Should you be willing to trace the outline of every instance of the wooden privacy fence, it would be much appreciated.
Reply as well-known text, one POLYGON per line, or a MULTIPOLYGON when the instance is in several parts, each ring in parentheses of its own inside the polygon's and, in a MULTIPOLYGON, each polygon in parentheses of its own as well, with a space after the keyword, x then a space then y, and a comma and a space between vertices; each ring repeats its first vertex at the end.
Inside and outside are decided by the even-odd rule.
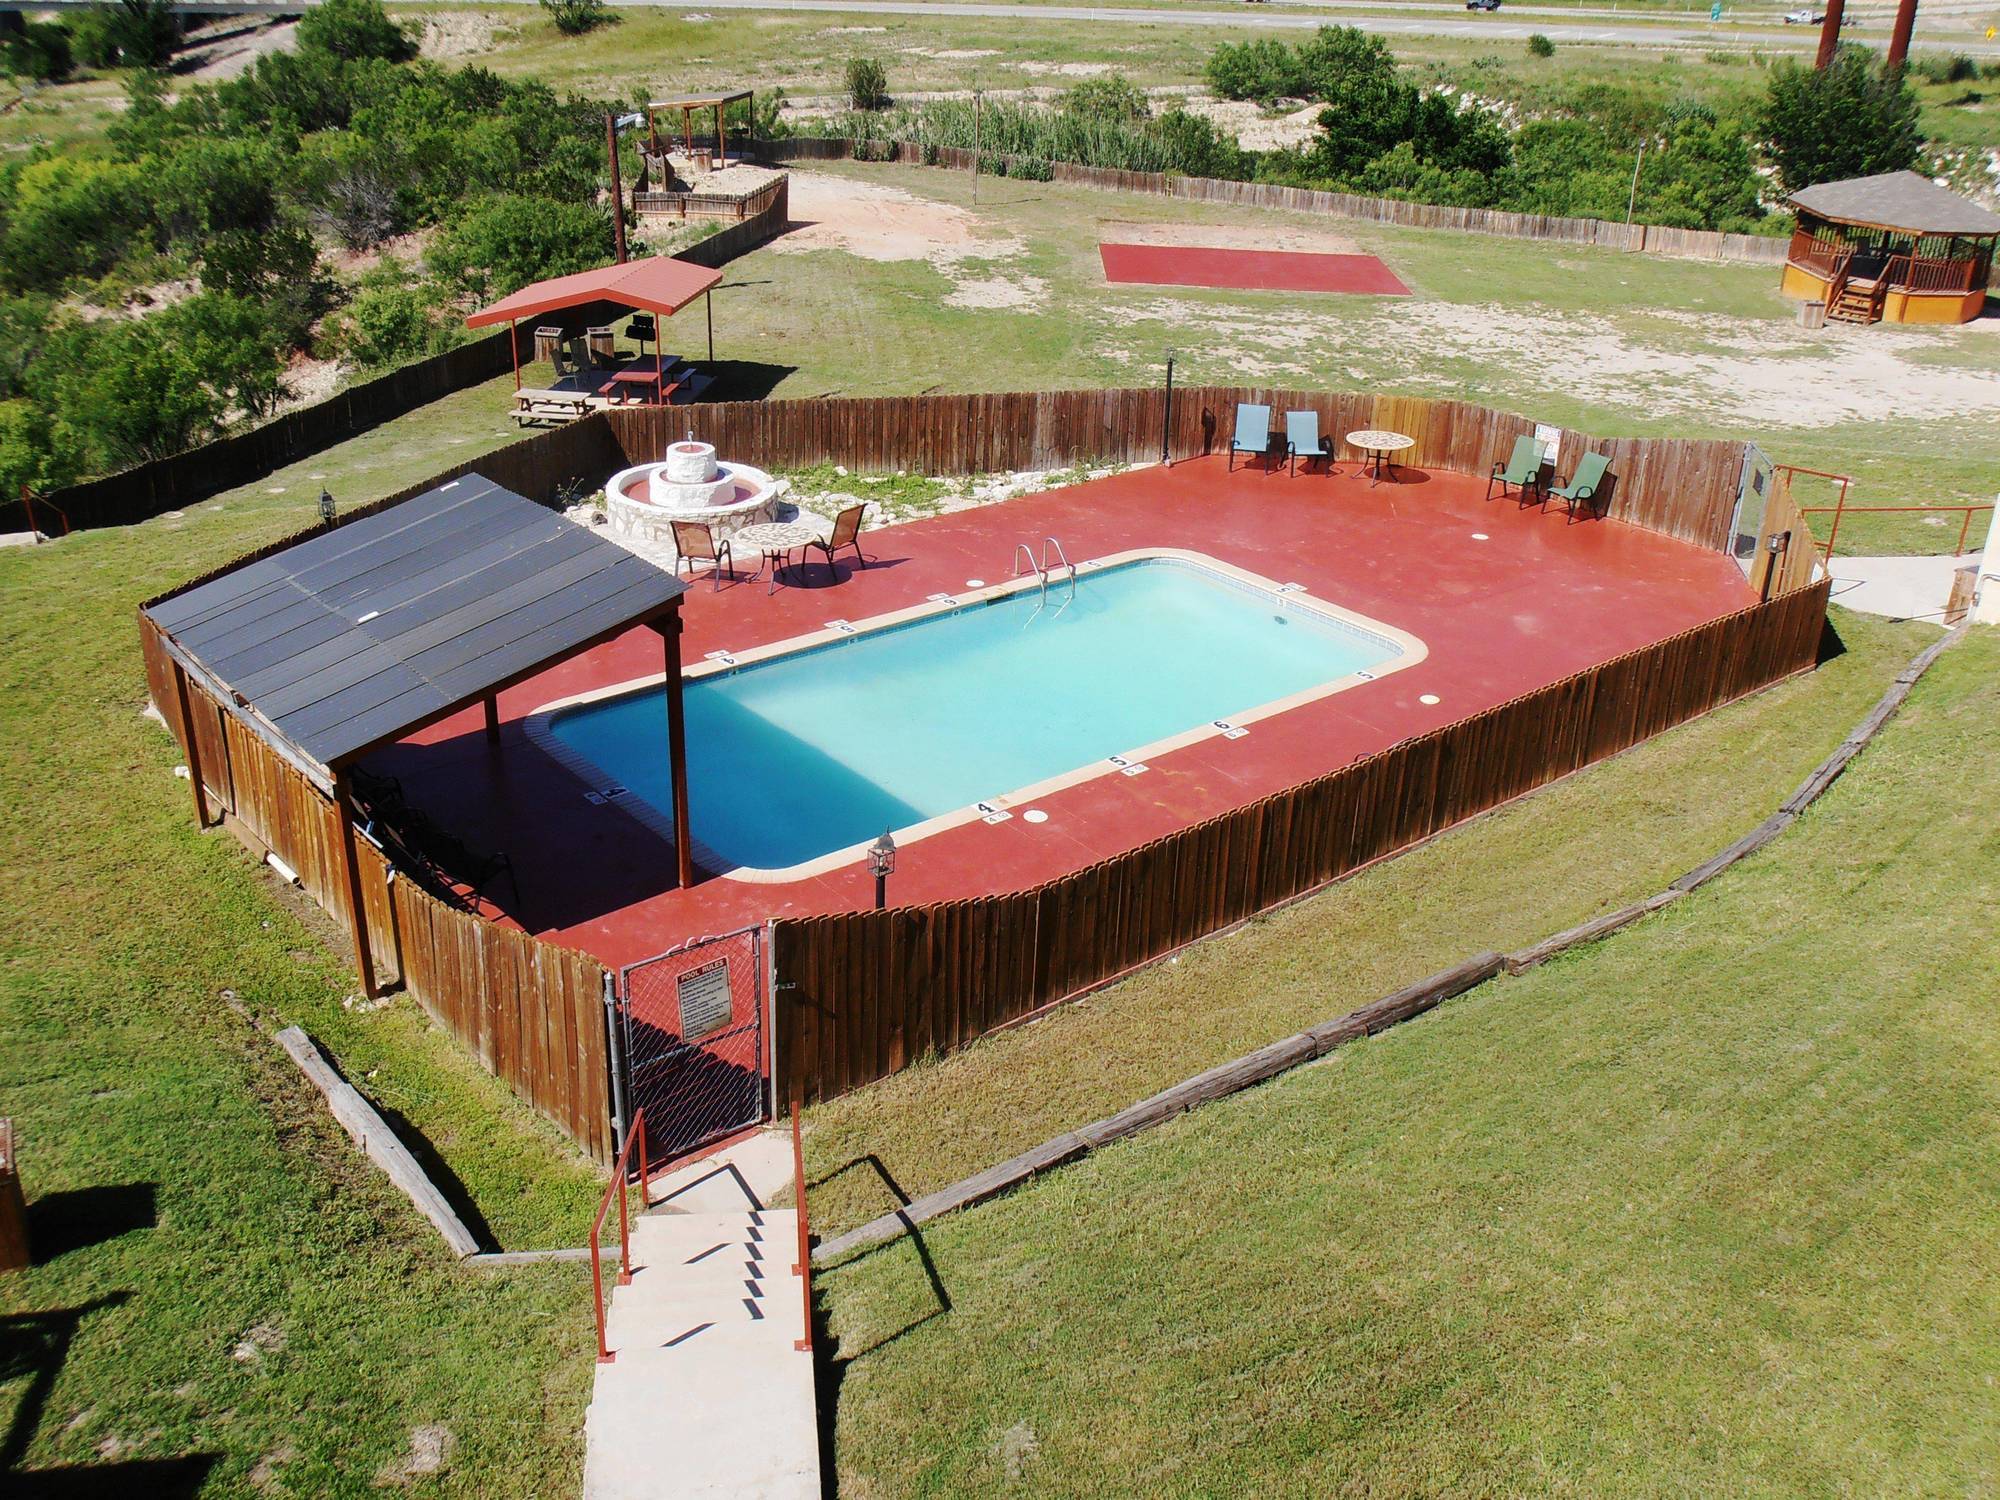
POLYGON ((776 921, 773 926, 778 1097, 826 1098, 886 1076, 929 1052, 943 1052, 1339 877, 1815 662, 1829 585, 1823 581, 1615 659, 1458 723, 1389 748, 1297 787, 1024 892, 930 905, 776 921))
MULTIPOLYGON (((620 408, 603 414, 627 463, 657 460, 689 428, 723 452, 754 455, 756 463, 778 470, 831 461, 866 470, 909 470, 937 474, 1065 468, 1083 462, 1125 462, 1158 459, 1164 431, 1176 459, 1227 449, 1238 401, 1318 412, 1321 430, 1335 438, 1361 428, 1386 427, 1417 439, 1399 462, 1480 475, 1507 458, 1516 437, 1535 432, 1534 419, 1460 401, 1263 387, 1192 386, 1174 390, 1170 426, 1166 393, 1160 387, 963 395, 782 400, 668 408, 620 408)), ((1612 480, 1606 514, 1716 551, 1725 548, 1743 468, 1744 444, 1717 440, 1627 438, 1606 440, 1562 428, 1558 472, 1566 476, 1587 448, 1609 455, 1612 480)))
MULTIPOLYGON (((1263 183, 1111 169, 1050 161, 1051 180, 1067 184, 1203 202, 1325 215, 1416 228, 1446 230, 1601 247, 1663 256, 1778 265, 1785 261, 1787 242, 1781 238, 1420 203, 1263 183)), ((769 160, 823 160, 857 158, 972 170, 978 157, 1005 160, 1011 173, 1019 156, 915 143, 820 137, 761 142, 757 149, 769 160)))
MULTIPOLYGON (((394 871, 378 848, 363 839, 357 846, 363 909, 378 969, 404 986, 434 1020, 488 1069, 601 1163, 612 1155, 603 987, 606 970, 592 958, 495 924, 437 897, 404 872, 394 871)), ((156 627, 142 613, 139 624, 150 694, 184 751, 192 728, 208 797, 253 841, 285 863, 314 902, 345 928, 347 908, 337 819, 332 802, 194 682, 187 683, 189 714, 183 721, 176 678, 156 627)))
MULTIPOLYGON (((820 1099, 1067 997, 1813 662, 1827 586, 1810 583, 1810 541, 1781 558, 1768 601, 1037 889, 964 902, 776 923, 781 1003, 775 1016, 780 1086, 820 1099)), ((1417 438, 1410 463, 1482 474, 1535 425, 1528 418, 1449 400, 1215 386, 1177 390, 1170 413, 1159 388, 730 403, 670 410, 620 408, 511 443, 337 518, 345 526, 473 471, 542 502, 588 489, 631 462, 656 459, 692 420, 700 437, 778 468, 824 462, 951 473, 1157 458, 1163 429, 1177 458, 1225 447, 1238 400, 1319 412, 1324 432, 1387 425, 1417 438)), ((601 964, 456 908, 364 844, 359 850, 363 910, 382 966, 492 1071, 602 1162, 613 1158, 601 964)), ((268 745, 191 682, 185 723, 175 674, 157 630, 142 612, 139 629, 151 696, 185 750, 192 733, 208 794, 250 840, 275 854, 336 922, 346 918, 335 808, 268 745)), ((1611 455, 1610 515, 1719 551, 1729 547, 1746 445, 1666 439, 1600 440, 1562 430, 1562 473, 1589 447, 1611 455)), ((1772 495, 1760 539, 1803 522, 1783 489, 1772 495)), ((174 592, 278 551, 297 537, 274 543, 174 592)))

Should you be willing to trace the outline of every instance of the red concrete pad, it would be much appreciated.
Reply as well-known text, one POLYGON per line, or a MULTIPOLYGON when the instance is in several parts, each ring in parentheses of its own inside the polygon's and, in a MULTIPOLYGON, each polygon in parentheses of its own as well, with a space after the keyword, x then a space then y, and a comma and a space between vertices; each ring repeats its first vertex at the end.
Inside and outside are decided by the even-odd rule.
MULTIPOLYGON (((1153 758, 1145 775, 1105 775, 1036 799, 1048 821, 970 822, 905 845, 890 887, 894 901, 921 902, 1020 889, 1073 871, 1754 602, 1742 572, 1729 557, 1616 521, 1570 521, 1563 511, 1486 498, 1484 477, 1400 467, 1397 482, 1371 485, 1355 458, 1339 456, 1331 474, 1291 475, 1204 457, 863 534, 871 566, 813 564, 772 594, 761 579, 713 588, 705 574, 685 600, 685 659, 799 637, 835 617, 859 620, 1008 576, 1017 539, 1056 535, 1077 560, 1143 547, 1189 549, 1262 575, 1420 636, 1430 655, 1406 671, 1258 720, 1242 739, 1211 738, 1153 758)), ((502 879, 484 893, 483 913, 616 964, 646 958, 691 935, 723 932, 761 920, 867 907, 874 893, 864 862, 791 883, 754 883, 719 876, 677 891, 671 845, 616 805, 588 803, 581 782, 528 741, 520 721, 551 700, 661 672, 660 637, 641 628, 500 694, 501 743, 488 744, 475 708, 369 759, 370 769, 400 777, 410 801, 475 850, 509 852, 520 889, 502 879)))
POLYGON ((1410 294, 1408 287, 1377 257, 1370 255, 1247 250, 1230 248, 1101 243, 1099 249, 1107 282, 1220 288, 1402 296, 1410 294))

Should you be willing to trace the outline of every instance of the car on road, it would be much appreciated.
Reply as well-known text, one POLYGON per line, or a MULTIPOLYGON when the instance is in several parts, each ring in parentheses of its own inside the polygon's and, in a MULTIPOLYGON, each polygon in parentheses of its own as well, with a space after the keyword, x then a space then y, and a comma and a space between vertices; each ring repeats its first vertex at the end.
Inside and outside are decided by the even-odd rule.
POLYGON ((1500 8, 1501 0, 1466 0, 1465 8, 1470 11, 1478 11, 1491 12, 1496 11, 1500 8))
POLYGON ((1798 24, 1817 25, 1825 20, 1825 13, 1808 7, 1784 13, 1783 19, 1785 24, 1798 24))

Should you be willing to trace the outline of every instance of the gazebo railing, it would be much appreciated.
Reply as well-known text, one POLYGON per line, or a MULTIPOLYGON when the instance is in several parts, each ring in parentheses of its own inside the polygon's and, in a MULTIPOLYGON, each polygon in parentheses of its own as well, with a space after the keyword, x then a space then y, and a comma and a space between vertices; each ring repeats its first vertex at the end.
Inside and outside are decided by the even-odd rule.
POLYGON ((1938 292, 1960 294, 1969 292, 1975 287, 1978 263, 1971 259, 1948 259, 1911 255, 1892 255, 1883 277, 1891 286, 1913 292, 1938 292))

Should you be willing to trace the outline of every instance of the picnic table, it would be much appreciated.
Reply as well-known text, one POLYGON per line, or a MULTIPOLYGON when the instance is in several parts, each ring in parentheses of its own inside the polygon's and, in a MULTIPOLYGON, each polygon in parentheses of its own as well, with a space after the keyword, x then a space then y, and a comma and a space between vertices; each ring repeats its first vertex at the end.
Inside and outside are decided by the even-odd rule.
POLYGON ((1363 452, 1372 463, 1371 486, 1380 482, 1385 464, 1393 470, 1394 464, 1388 455, 1413 447, 1416 441, 1413 437, 1385 429, 1363 429, 1347 433, 1346 440, 1349 445, 1363 452))

